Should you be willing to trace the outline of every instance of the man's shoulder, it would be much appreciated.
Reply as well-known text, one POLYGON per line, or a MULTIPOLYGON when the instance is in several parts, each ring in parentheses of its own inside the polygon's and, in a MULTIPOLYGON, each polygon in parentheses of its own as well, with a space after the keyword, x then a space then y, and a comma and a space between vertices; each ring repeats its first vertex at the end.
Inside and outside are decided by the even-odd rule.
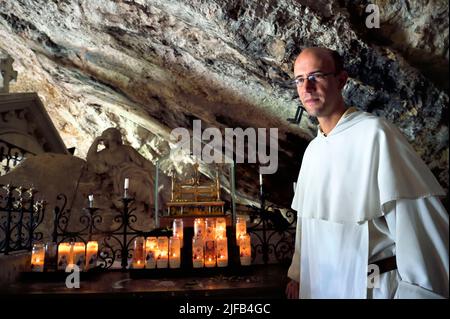
POLYGON ((395 126, 385 118, 365 111, 361 111, 356 114, 355 119, 358 125, 353 126, 356 129, 363 129, 366 133, 371 132, 376 132, 390 130, 395 126))

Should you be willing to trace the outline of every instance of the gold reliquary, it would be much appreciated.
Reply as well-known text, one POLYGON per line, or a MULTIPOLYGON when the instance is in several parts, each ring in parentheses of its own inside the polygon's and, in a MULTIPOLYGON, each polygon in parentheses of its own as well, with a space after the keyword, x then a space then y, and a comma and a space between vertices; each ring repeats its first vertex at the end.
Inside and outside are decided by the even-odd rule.
POLYGON ((220 183, 218 171, 216 169, 216 174, 215 181, 200 182, 200 177, 199 166, 196 162, 194 166, 194 176, 186 180, 177 181, 175 174, 172 174, 171 180, 172 186, 171 195, 171 199, 167 204, 169 216, 181 216, 210 215, 224 214, 224 201, 220 201, 220 183))

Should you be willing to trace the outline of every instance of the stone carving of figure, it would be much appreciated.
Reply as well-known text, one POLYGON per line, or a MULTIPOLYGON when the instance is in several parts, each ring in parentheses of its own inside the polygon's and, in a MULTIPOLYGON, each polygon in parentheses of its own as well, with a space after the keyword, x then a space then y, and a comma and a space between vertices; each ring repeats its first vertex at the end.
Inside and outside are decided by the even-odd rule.
POLYGON ((121 134, 119 130, 115 128, 107 128, 101 135, 95 139, 88 152, 87 157, 87 161, 90 170, 101 176, 102 184, 101 188, 103 192, 113 191, 114 195, 115 205, 120 204, 120 199, 124 193, 124 182, 125 178, 129 178, 129 196, 134 197, 136 201, 142 202, 148 206, 153 207, 154 201, 154 183, 155 169, 154 165, 135 150, 131 146, 123 144, 121 134), (101 143, 106 147, 98 152, 98 147, 101 143))

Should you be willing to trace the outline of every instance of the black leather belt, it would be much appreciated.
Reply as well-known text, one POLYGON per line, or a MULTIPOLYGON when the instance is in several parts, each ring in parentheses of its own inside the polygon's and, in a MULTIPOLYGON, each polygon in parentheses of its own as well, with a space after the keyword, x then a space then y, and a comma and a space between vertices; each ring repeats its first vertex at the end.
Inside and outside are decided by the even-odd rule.
POLYGON ((394 256, 393 256, 380 260, 370 263, 373 265, 377 265, 379 269, 379 274, 380 274, 391 271, 397 269, 396 258, 395 254, 394 256))

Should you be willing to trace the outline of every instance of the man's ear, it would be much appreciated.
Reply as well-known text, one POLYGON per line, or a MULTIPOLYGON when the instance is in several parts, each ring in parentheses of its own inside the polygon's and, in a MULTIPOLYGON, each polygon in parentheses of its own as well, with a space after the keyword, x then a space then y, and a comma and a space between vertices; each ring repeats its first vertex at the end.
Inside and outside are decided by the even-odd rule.
POLYGON ((338 76, 339 89, 342 90, 344 87, 348 79, 348 74, 344 69, 343 72, 342 70, 338 76))

